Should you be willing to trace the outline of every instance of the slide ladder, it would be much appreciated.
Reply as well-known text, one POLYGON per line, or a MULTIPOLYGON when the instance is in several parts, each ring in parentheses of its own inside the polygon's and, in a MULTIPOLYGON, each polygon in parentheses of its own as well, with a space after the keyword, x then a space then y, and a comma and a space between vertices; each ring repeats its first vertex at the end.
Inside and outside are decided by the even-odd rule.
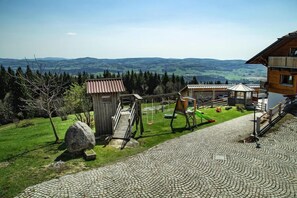
POLYGON ((130 104, 128 109, 127 104, 125 108, 123 108, 122 102, 119 103, 116 112, 114 116, 112 116, 112 128, 113 132, 108 141, 110 141, 113 139, 119 139, 124 140, 122 144, 121 149, 123 149, 128 141, 135 136, 135 134, 138 130, 138 126, 140 123, 140 134, 141 136, 144 130, 143 128, 141 108, 141 101, 139 100, 143 99, 138 95, 136 94, 132 94, 130 95, 125 95, 121 97, 125 97, 129 96, 134 100, 130 100, 130 104), (137 126, 135 131, 133 131, 133 125, 137 126))
POLYGON ((119 119, 116 125, 113 126, 113 134, 112 138, 116 139, 120 139, 129 140, 132 134, 132 128, 135 120, 135 116, 136 112, 135 109, 136 103, 134 103, 131 109, 127 110, 125 109, 121 109, 119 112, 119 119))

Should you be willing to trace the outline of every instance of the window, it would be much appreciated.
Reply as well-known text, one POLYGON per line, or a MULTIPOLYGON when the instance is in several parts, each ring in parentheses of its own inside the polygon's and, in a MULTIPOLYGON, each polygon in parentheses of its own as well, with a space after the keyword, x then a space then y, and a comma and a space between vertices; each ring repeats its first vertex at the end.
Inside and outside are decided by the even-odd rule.
POLYGON ((109 103, 111 102, 111 96, 109 95, 105 95, 101 97, 102 101, 102 102, 109 103))
POLYGON ((297 48, 291 48, 290 56, 297 57, 297 48))
POLYGON ((281 80, 280 84, 292 86, 294 81, 294 80, 293 76, 289 75, 281 75, 280 82, 281 80))

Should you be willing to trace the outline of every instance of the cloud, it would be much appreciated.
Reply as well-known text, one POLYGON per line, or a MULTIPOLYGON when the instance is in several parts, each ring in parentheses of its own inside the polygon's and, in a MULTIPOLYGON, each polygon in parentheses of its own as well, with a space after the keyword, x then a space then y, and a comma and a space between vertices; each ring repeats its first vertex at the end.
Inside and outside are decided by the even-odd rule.
POLYGON ((66 35, 71 36, 76 36, 78 34, 74 32, 67 32, 66 35))

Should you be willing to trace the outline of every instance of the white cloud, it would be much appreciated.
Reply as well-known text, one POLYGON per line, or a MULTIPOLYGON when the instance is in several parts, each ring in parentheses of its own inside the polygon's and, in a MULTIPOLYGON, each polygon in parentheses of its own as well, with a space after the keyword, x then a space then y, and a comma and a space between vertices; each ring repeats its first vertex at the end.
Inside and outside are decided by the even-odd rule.
POLYGON ((76 36, 78 34, 74 32, 67 32, 66 34, 69 36, 76 36))

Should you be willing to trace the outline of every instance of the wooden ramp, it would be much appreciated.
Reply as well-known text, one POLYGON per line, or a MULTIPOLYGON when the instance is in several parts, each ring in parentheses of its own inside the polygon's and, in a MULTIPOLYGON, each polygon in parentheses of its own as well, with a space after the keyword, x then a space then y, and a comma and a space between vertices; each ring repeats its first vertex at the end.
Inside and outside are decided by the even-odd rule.
POLYGON ((117 126, 114 132, 114 134, 112 138, 117 139, 129 139, 130 134, 129 131, 130 131, 128 127, 129 127, 129 118, 131 113, 128 111, 123 111, 119 114, 121 114, 118 125, 117 126))

